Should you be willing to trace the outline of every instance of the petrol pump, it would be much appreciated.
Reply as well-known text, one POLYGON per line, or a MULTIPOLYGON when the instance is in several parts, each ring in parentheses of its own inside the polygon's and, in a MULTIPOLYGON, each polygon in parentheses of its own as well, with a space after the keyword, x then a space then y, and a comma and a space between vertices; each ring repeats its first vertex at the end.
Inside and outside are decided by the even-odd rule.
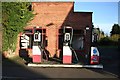
POLYGON ((33 47, 32 51, 33 57, 32 56, 33 60, 33 63, 40 63, 42 58, 41 54, 42 56, 42 49, 39 47, 41 47, 42 39, 42 31, 41 30, 37 31, 35 27, 34 29, 34 33, 33 37, 34 37, 33 43, 33 47))
POLYGON ((48 57, 44 47, 45 47, 44 40, 45 42, 44 37, 45 39, 44 34, 44 33, 43 29, 38 27, 34 27, 34 32, 33 39, 34 37, 33 43, 33 47, 32 52, 33 58, 32 56, 33 60, 32 58, 34 64, 35 63, 41 63, 43 58, 43 56, 44 54, 47 61, 48 59, 48 57))
POLYGON ((99 64, 100 62, 100 58, 99 60, 100 56, 99 58, 100 54, 97 48, 97 43, 96 45, 98 35, 95 33, 93 34, 92 35, 92 44, 91 49, 90 60, 90 64, 99 64))
POLYGON ((73 35, 73 28, 69 26, 65 26, 63 30, 64 39, 63 46, 63 65, 64 63, 67 64, 71 64, 72 62, 72 53, 73 51, 75 55, 77 60, 78 62, 78 60, 77 56, 75 52, 71 46, 73 35))

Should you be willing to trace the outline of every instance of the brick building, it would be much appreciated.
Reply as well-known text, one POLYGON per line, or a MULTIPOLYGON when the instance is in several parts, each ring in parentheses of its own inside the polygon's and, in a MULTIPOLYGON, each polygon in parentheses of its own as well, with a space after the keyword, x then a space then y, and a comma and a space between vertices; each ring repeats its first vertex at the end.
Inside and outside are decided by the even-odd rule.
MULTIPOLYGON (((54 58, 55 54, 58 58, 60 55, 61 52, 62 54, 62 49, 63 33, 62 35, 63 27, 65 26, 69 26, 73 27, 74 31, 73 40, 72 45, 75 50, 78 53, 76 54, 83 53, 89 53, 91 42, 91 37, 92 19, 92 12, 75 12, 74 9, 74 2, 32 2, 32 9, 34 10, 33 13, 35 15, 32 21, 31 20, 25 28, 26 33, 31 39, 30 44, 30 48, 29 46, 28 52, 31 53, 32 51, 32 43, 33 29, 36 25, 37 26, 41 27, 37 29, 42 29, 44 38, 44 42, 47 41, 47 46, 45 46, 45 49, 49 52, 49 56, 54 58), (27 32, 28 30, 28 34, 27 32)), ((17 54, 20 48, 20 44, 17 45, 17 54)), ((18 39, 18 43, 19 43, 20 39, 19 37, 18 39)))

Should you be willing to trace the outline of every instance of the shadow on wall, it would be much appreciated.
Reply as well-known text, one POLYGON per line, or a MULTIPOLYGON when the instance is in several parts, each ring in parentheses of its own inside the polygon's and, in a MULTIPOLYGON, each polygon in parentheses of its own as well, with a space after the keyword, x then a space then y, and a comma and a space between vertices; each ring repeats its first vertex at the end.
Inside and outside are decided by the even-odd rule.
POLYGON ((30 68, 23 64, 21 64, 16 61, 11 60, 6 58, 3 56, 2 57, 2 80, 10 80, 8 79, 13 80, 34 80, 39 79, 37 80, 42 79, 48 79, 50 78, 44 75, 40 72, 38 72, 34 70, 36 68, 30 68))
MULTIPOLYGON (((78 29, 82 29, 84 32, 84 27, 85 29, 86 25, 89 25, 89 27, 91 23, 90 19, 91 21, 91 16, 90 16, 91 14, 84 13, 74 12, 74 3, 72 3, 72 6, 70 3, 70 8, 68 12, 69 4, 67 9, 63 7, 63 12, 61 11, 62 12, 58 15, 55 15, 51 13, 48 14, 52 14, 52 17, 56 19, 49 19, 52 20, 53 20, 58 23, 55 23, 60 26, 58 26, 61 30, 61 32, 59 32, 59 36, 56 37, 59 37, 55 39, 55 37, 53 40, 49 39, 49 41, 51 44, 49 44, 48 52, 49 50, 51 55, 52 53, 52 57, 56 54, 56 57, 60 57, 59 56, 61 57, 60 59, 62 59, 62 52, 63 42, 63 34, 60 33, 63 33, 63 27, 66 26, 70 26, 77 30, 78 29), (52 46, 52 45, 55 45, 52 47, 54 47, 50 52, 50 50, 52 46), (52 41, 55 41, 55 43, 53 44, 52 43, 52 41), (62 20, 57 19, 59 18, 62 20), (60 52, 60 54, 57 54, 58 53, 60 52), (64 10, 66 10, 65 12, 64 10), (63 20, 64 18, 64 22, 63 20), (59 49, 58 47, 59 45, 59 49)), ((47 19, 48 22, 49 17, 51 18, 51 15, 47 15, 46 14, 42 15, 47 17, 43 17, 43 19, 47 19)), ((45 26, 52 26, 55 24, 52 22, 49 24, 45 26)), ((79 51, 78 56, 80 57, 80 54, 79 53, 82 53, 80 52, 79 51)), ((53 35, 57 35, 57 34, 53 32, 53 35)), ((43 11, 47 9, 46 8, 44 9, 43 7, 43 11)), ((55 36, 50 36, 50 38, 54 37, 55 36)), ((89 41, 89 35, 87 40, 89 41)), ((51 11, 55 9, 50 9, 51 11)), ((56 6, 52 7, 53 8, 57 9, 54 7, 56 6)), ((59 10, 58 8, 57 10, 59 10)), ((55 14, 57 14, 56 12, 55 14)), ((87 47, 86 49, 88 49, 87 47)), ((42 19, 42 16, 41 17, 42 19)))
MULTIPOLYGON (((62 60, 63 56, 63 49, 62 51, 63 47, 64 37, 63 32, 64 26, 70 26, 74 27, 70 24, 72 24, 69 19, 72 15, 73 17, 74 6, 72 6, 69 12, 65 18, 64 22, 62 23, 59 30, 57 31, 59 31, 58 34, 59 34, 58 37, 58 49, 60 50, 60 54, 59 57, 60 55, 60 60, 62 60)), ((73 3, 73 5, 74 5, 74 4, 73 3)))
MULTIPOLYGON (((87 13, 84 13, 74 12, 74 6, 72 6, 72 7, 65 19, 61 26, 59 31, 58 42, 58 47, 59 45, 58 49, 60 49, 60 59, 62 59, 63 55, 62 54, 63 50, 62 52, 63 44, 63 40, 64 42, 63 37, 65 36, 61 33, 63 33, 63 30, 64 26, 69 26, 73 27, 74 31, 73 34, 77 33, 78 34, 77 35, 73 35, 73 38, 74 42, 76 37, 77 39, 82 37, 83 39, 83 43, 84 43, 86 43, 82 45, 83 47, 83 49, 78 48, 80 49, 78 49, 79 51, 80 52, 76 52, 80 63, 82 60, 83 63, 85 62, 83 61, 87 60, 85 58, 84 54, 87 53, 89 53, 90 48, 89 44, 88 46, 89 43, 90 42, 89 39, 90 41, 89 37, 90 39, 89 35, 91 34, 88 34, 88 38, 87 37, 88 43, 88 44, 86 42, 85 41, 85 37, 86 37, 84 33, 84 30, 88 24, 90 27, 92 23, 88 17, 89 13, 87 16, 87 13), (81 19, 80 17, 81 15, 81 19), (80 32, 78 33, 76 32, 80 32), (85 46, 86 44, 87 46, 85 46)), ((74 44, 75 47, 77 46, 81 47, 82 46, 76 45, 76 42, 74 43, 71 44, 73 45, 74 44)), ((73 53, 73 57, 75 60, 75 56, 73 53)), ((80 42, 79 44, 81 44, 80 42)))

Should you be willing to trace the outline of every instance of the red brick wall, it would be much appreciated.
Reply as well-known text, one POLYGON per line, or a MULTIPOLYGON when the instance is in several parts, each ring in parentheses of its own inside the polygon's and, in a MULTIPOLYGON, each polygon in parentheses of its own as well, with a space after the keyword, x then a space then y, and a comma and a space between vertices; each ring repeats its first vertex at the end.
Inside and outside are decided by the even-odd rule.
POLYGON ((71 3, 67 2, 42 2, 38 3, 39 2, 35 3, 32 3, 33 8, 34 12, 33 13, 38 15, 35 15, 34 20, 31 21, 31 25, 38 25, 43 27, 47 27, 45 26, 50 23, 54 23, 54 25, 58 27, 59 26, 60 27, 64 21, 66 17, 71 10, 72 6, 73 8, 73 3, 69 2, 71 3))
MULTIPOLYGON (((59 56, 58 45, 58 33, 59 29, 61 29, 64 25, 68 25, 68 24, 74 28, 72 29, 82 29, 84 30, 87 25, 91 28, 92 22, 92 13, 86 12, 74 12, 74 3, 72 2, 34 2, 33 4, 32 2, 32 7, 34 11, 33 14, 35 14, 35 15, 32 21, 30 21, 28 26, 25 27, 27 28, 31 28, 36 26, 40 26, 44 28, 46 28, 46 35, 48 39, 48 44, 47 49, 50 53, 51 58, 52 57, 57 53, 58 57, 59 56), (48 26, 47 25, 52 23, 52 25, 48 26)), ((90 45, 90 33, 87 33, 85 45, 90 45)))

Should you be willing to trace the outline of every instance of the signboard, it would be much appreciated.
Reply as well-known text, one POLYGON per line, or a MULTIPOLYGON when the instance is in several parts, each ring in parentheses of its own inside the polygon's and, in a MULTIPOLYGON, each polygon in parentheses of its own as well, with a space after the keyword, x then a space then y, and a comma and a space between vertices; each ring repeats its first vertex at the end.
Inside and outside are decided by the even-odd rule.
POLYGON ((97 48, 95 47, 91 47, 91 56, 95 55, 99 56, 99 52, 97 48))
POLYGON ((23 34, 22 36, 21 34, 21 49, 25 49, 28 48, 29 44, 29 37, 27 35, 23 34))
POLYGON ((91 47, 91 59, 90 63, 93 64, 98 64, 99 62, 99 52, 97 48, 98 47, 91 47))
POLYGON ((70 41, 70 33, 65 33, 65 38, 64 36, 65 41, 70 41))

